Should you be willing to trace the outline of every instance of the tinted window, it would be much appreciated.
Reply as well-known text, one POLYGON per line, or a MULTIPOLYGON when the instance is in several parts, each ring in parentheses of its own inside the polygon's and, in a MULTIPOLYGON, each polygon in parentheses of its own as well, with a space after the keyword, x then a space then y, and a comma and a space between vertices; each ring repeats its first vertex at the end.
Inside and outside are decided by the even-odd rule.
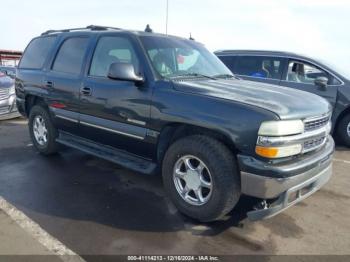
POLYGON ((81 71, 84 55, 85 54, 88 42, 88 38, 81 38, 75 37, 77 38, 70 38, 66 40, 61 46, 53 65, 52 70, 60 72, 75 74, 79 74, 81 71))
POLYGON ((107 77, 108 72, 109 68, 112 63, 130 63, 134 65, 136 71, 138 71, 138 67, 139 63, 134 50, 130 41, 123 37, 102 37, 99 41, 96 47, 91 65, 89 74, 93 76, 107 77))
POLYGON ((57 37, 44 37, 42 38, 37 38, 30 42, 30 43, 26 49, 25 53, 23 55, 19 65, 20 68, 25 68, 38 69, 42 68, 48 54, 56 38, 57 37))
POLYGON ((280 80, 282 76, 285 63, 285 59, 281 58, 277 58, 262 56, 238 56, 235 71, 236 74, 254 77, 274 79, 280 80))
POLYGON ((288 71, 286 76, 286 80, 292 82, 307 84, 314 84, 315 79, 318 77, 327 77, 328 79, 328 84, 332 85, 332 84, 336 85, 341 83, 340 82, 329 74, 329 73, 311 64, 299 61, 290 61, 288 65, 288 71))
POLYGON ((234 56, 219 56, 219 58, 231 71, 231 72, 235 73, 234 71, 236 59, 238 57, 234 56))

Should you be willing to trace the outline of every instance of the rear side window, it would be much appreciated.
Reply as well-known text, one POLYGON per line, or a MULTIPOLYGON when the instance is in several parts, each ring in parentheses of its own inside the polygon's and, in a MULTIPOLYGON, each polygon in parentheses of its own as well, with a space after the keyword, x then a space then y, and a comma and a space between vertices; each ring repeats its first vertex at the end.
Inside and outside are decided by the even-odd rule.
POLYGON ((235 73, 234 70, 235 65, 237 57, 235 56, 219 56, 219 59, 229 68, 232 73, 235 73))
POLYGON ((82 37, 77 37, 73 38, 70 38, 64 41, 59 50, 52 67, 53 71, 61 72, 73 74, 79 74, 81 71, 84 55, 85 55, 89 39, 82 37))
POLYGON ((42 68, 49 52, 56 38, 56 37, 52 36, 50 37, 45 37, 37 38, 31 41, 22 57, 21 62, 20 60, 19 68, 39 69, 42 68))
POLYGON ((287 59, 281 58, 270 57, 264 56, 239 56, 237 59, 235 70, 234 70, 236 74, 246 76, 263 78, 274 79, 280 80, 282 76, 284 67, 287 59))

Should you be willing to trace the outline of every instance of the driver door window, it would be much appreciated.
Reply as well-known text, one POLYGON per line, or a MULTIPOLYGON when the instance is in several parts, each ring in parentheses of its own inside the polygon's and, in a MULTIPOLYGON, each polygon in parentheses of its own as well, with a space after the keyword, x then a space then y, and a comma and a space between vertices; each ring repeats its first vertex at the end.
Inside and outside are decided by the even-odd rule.
POLYGON ((94 76, 103 77, 107 77, 108 72, 109 68, 112 63, 129 63, 133 64, 136 72, 138 73, 139 63, 133 48, 129 40, 123 37, 116 37, 102 37, 99 41, 95 50, 90 69, 89 75, 94 76))

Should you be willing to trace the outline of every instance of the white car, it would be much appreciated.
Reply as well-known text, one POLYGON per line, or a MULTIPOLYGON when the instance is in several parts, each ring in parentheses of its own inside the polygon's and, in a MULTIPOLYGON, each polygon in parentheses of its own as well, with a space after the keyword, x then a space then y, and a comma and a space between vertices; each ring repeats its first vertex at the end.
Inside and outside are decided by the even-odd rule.
POLYGON ((14 118, 21 116, 20 115, 17 109, 16 103, 15 84, 15 76, 16 68, 14 67, 0 67, 0 120, 2 120, 14 118))

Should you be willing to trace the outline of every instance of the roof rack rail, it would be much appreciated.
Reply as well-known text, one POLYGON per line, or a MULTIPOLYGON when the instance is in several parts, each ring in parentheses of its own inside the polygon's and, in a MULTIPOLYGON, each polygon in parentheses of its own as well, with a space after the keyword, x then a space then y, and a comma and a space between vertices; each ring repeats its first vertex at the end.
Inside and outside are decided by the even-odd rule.
POLYGON ((79 28, 62 29, 58 30, 49 30, 42 33, 41 35, 46 35, 54 33, 59 33, 68 32, 84 30, 99 31, 107 30, 110 29, 117 30, 121 30, 121 28, 111 27, 106 26, 92 25, 88 25, 90 26, 79 28))

